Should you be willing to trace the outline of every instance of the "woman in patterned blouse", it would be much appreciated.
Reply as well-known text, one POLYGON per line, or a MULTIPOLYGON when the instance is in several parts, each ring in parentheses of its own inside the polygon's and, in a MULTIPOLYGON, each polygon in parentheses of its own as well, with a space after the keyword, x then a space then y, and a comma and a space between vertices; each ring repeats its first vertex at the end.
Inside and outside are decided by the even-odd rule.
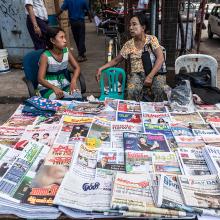
POLYGON ((158 74, 158 72, 161 68, 164 61, 164 56, 162 50, 156 37, 151 35, 146 34, 145 16, 143 14, 139 14, 132 17, 130 21, 130 26, 129 28, 132 39, 127 41, 124 45, 119 54, 119 55, 98 69, 96 76, 97 82, 100 79, 101 71, 105 69, 116 65, 124 59, 130 58, 131 73, 127 77, 127 99, 139 101, 143 100, 143 97, 147 95, 149 97, 154 101, 164 101, 164 95, 163 88, 166 83, 166 75, 162 74, 158 74), (147 76, 145 75, 141 57, 145 45, 147 45, 146 49, 149 51, 151 58, 154 57, 152 61, 152 70, 147 76))

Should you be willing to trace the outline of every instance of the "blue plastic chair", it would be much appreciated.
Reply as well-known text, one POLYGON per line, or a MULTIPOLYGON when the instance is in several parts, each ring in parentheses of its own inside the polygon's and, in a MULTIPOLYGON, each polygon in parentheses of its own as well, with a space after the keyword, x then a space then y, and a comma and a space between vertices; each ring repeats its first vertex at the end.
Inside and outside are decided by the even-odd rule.
POLYGON ((108 98, 120 99, 124 99, 124 95, 126 76, 125 71, 121 68, 111 67, 113 68, 109 68, 102 71, 100 79, 100 83, 101 95, 99 99, 101 101, 105 100, 106 96, 108 98), (108 87, 109 88, 107 92, 106 94, 105 87, 105 80, 107 77, 108 87), (121 91, 119 91, 119 90, 118 84, 120 76, 122 80, 121 83, 121 91))
MULTIPOLYGON (((28 53, 24 56, 23 63, 24 72, 25 76, 23 79, 27 86, 28 88, 30 98, 31 97, 36 95, 36 90, 38 86, 38 73, 39 65, 38 65, 41 54, 45 51, 43 49, 39 49, 39 50, 32 51, 28 53)), ((84 94, 86 91, 86 86, 84 77, 81 72, 79 79, 81 91, 81 94, 84 94)), ((69 71, 68 71, 66 76, 68 80, 71 80, 71 76, 69 71)))

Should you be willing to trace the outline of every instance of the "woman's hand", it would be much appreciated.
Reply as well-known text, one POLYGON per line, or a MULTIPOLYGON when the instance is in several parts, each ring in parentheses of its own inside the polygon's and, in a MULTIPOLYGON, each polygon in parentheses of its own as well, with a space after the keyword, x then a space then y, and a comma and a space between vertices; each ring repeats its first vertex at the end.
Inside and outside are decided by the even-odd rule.
POLYGON ((145 86, 150 87, 151 86, 153 81, 153 76, 152 78, 149 74, 145 79, 144 84, 145 86))
POLYGON ((71 81, 70 88, 70 94, 72 94, 77 90, 77 86, 76 81, 71 81))
POLYGON ((64 94, 62 90, 57 87, 54 87, 53 90, 56 95, 57 100, 58 99, 62 99, 64 96, 64 94))
POLYGON ((102 71, 100 68, 97 70, 96 77, 97 82, 99 82, 101 74, 101 70, 102 71))

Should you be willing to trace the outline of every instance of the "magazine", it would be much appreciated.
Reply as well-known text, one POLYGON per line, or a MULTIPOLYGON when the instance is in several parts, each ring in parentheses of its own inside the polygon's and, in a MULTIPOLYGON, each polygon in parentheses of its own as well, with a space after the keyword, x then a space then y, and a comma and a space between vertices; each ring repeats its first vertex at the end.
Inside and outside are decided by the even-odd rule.
POLYGON ((95 139, 100 143, 100 147, 109 146, 110 146, 110 141, 111 123, 109 121, 103 120, 105 119, 94 118, 93 122, 92 123, 88 132, 87 137, 89 139, 95 139))
POLYGON ((170 124, 171 130, 174 136, 193 136, 193 134, 191 128, 190 129, 188 122, 187 124, 179 123, 172 123, 170 124))
POLYGON ((182 173, 186 175, 210 175, 210 171, 209 170, 206 162, 201 150, 192 148, 178 148, 177 150, 177 154, 179 158, 179 160, 181 164, 182 169, 182 173))
POLYGON ((14 147, 18 150, 23 150, 24 146, 31 140, 34 140, 41 143, 49 146, 50 147, 51 147, 55 139, 59 129, 60 128, 59 125, 46 125, 36 126, 31 125, 27 126, 25 131, 21 137, 21 138, 16 144, 14 147))
POLYGON ((49 147, 38 142, 34 141, 29 141, 29 143, 28 143, 20 154, 12 163, 4 174, 0 181, 0 197, 3 198, 19 203, 22 199, 27 190, 30 185, 32 180, 36 174, 38 168, 41 164, 42 161, 45 157, 49 150, 49 147))
POLYGON ((118 100, 117 99, 107 98, 106 96, 104 103, 106 108, 110 108, 109 107, 113 110, 111 111, 117 111, 118 104, 118 100))
POLYGON ((180 165, 175 153, 171 152, 156 152, 152 153, 152 163, 153 171, 156 173, 172 174, 177 175, 181 175, 181 170, 180 165))
POLYGON ((168 113, 142 113, 142 117, 143 123, 159 124, 166 124, 168 125, 171 121, 168 113))
POLYGON ((177 147, 177 145, 174 137, 172 132, 171 131, 170 126, 166 124, 157 124, 143 123, 144 128, 144 132, 146 133, 157 134, 161 134, 165 135, 169 145, 172 151, 176 151, 175 150, 177 147))
POLYGON ((120 112, 126 112, 137 113, 141 113, 141 110, 140 103, 135 101, 127 100, 119 100, 118 103, 117 111, 120 112))
POLYGON ((220 207, 219 200, 220 202, 220 189, 219 180, 217 176, 218 175, 210 175, 190 176, 186 176, 182 175, 184 176, 178 176, 178 179, 180 186, 184 202, 187 206, 199 207, 204 208, 214 208, 219 209, 220 207))
POLYGON ((90 127, 93 120, 93 118, 87 117, 82 117, 66 116, 67 115, 63 116, 62 122, 63 122, 59 131, 56 138, 55 143, 66 144, 74 144, 75 141, 83 141, 86 137, 88 133, 90 127))
POLYGON ((170 115, 172 123, 184 123, 188 122, 195 123, 204 123, 203 119, 202 118, 198 112, 195 112, 191 113, 183 113, 185 114, 177 113, 170 113, 170 115))
POLYGON ((165 103, 163 102, 140 102, 141 110, 142 113, 166 113, 167 111, 165 105, 165 103))
POLYGON ((141 114, 137 113, 121 112, 117 112, 117 121, 126 122, 136 123, 140 124, 142 121, 142 119, 141 114))
POLYGON ((141 213, 156 214, 162 214, 180 216, 186 216, 185 212, 178 211, 159 208, 155 207, 151 193, 150 188, 150 183, 149 176, 142 174, 131 174, 117 173, 114 180, 112 193, 111 204, 111 209, 121 210, 125 210, 131 212, 141 213))
POLYGON ((124 132, 123 135, 123 139, 125 152, 126 150, 141 151, 155 151, 170 152, 170 149, 165 136, 161 134, 149 134, 130 132, 124 132))
POLYGON ((38 126, 44 124, 42 125, 47 124, 60 124, 61 122, 62 115, 55 115, 51 116, 38 116, 34 122, 33 125, 34 125, 38 126))
POLYGON ((31 184, 23 197, 22 202, 25 203, 35 205, 41 205, 45 206, 49 205, 53 205, 53 200, 64 177, 67 172, 72 159, 72 156, 74 151, 72 145, 62 145, 54 144, 47 155, 45 159, 41 161, 42 165, 38 167, 37 173, 31 184))
POLYGON ((200 136, 175 136, 175 139, 179 148, 195 148, 200 149, 204 147, 205 146, 205 142, 203 140, 200 136))
POLYGON ((29 125, 32 125, 34 122, 36 118, 37 117, 31 116, 26 116, 19 114, 15 114, 11 116, 3 125, 3 126, 16 127, 25 127, 29 125))
POLYGON ((206 123, 210 123, 217 127, 220 126, 220 111, 218 112, 211 112, 205 111, 207 112, 199 112, 202 117, 206 123))
POLYGON ((123 132, 133 131, 134 132, 141 132, 142 130, 142 129, 141 125, 138 125, 134 123, 122 122, 112 122, 111 125, 111 144, 112 148, 116 148, 123 149, 123 132))

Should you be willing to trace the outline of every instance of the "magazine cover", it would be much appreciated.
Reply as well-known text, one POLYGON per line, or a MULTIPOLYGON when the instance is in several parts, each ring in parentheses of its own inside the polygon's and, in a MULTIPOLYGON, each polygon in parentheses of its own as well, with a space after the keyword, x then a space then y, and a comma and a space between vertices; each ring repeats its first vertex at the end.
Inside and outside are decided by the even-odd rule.
POLYGON ((144 113, 164 113, 168 112, 166 110, 165 103, 163 102, 140 102, 141 108, 141 112, 144 113))
POLYGON ((220 111, 218 112, 199 112, 202 117, 206 123, 211 123, 215 126, 217 127, 220 126, 220 111))
POLYGON ((156 151, 169 152, 170 150, 170 149, 165 136, 161 134, 154 135, 154 134, 135 133, 133 132, 124 132, 123 134, 124 148, 126 152, 126 150, 141 151, 156 151))
POLYGON ((216 105, 207 105, 203 104, 201 105, 196 105, 197 112, 198 111, 203 111, 201 112, 206 111, 220 111, 220 108, 216 105))
POLYGON ((26 129, 21 138, 16 144, 14 147, 15 149, 20 150, 22 151, 24 148, 26 144, 27 146, 28 141, 33 140, 49 146, 50 147, 51 147, 55 139, 59 129, 60 128, 59 125, 44 125, 38 126, 28 125, 26 129))
POLYGON ((118 104, 118 100, 117 99, 107 98, 106 96, 104 103, 106 108, 111 108, 111 110, 116 111, 117 111, 118 104))
MULTIPOLYGON (((205 142, 203 140, 200 136, 175 136, 175 139, 179 148, 183 147, 190 148, 195 148, 200 149, 204 147, 205 146, 205 142)), ((205 137, 207 137, 206 135, 205 137)))
POLYGON ((179 158, 180 163, 182 168, 183 174, 188 175, 210 175, 210 171, 209 170, 206 162, 201 150, 192 148, 178 148, 177 150, 177 154, 179 158))
POLYGON ((166 124, 168 125, 171 121, 168 113, 142 113, 143 123, 159 124, 166 124))
POLYGON ((82 112, 88 114, 97 114, 101 112, 105 107, 105 106, 104 102, 79 102, 78 105, 76 105, 73 109, 73 111, 78 112, 82 112))
POLYGON ((40 126, 38 125, 51 124, 60 124, 61 122, 62 115, 56 115, 55 113, 55 115, 48 117, 50 116, 38 116, 34 122, 33 125, 40 126))
POLYGON ((87 117, 82 117, 66 116, 67 115, 63 116, 62 123, 61 127, 57 135, 57 139, 56 137, 55 143, 66 144, 74 144, 75 141, 81 141, 85 139, 88 133, 90 127, 93 120, 93 118, 87 117))
POLYGON ((181 170, 180 165, 175 153, 171 152, 156 152, 152 153, 152 161, 153 171, 156 173, 172 174, 177 175, 181 175, 181 170))
POLYGON ((110 146, 110 141, 111 124, 110 122, 103 119, 95 118, 92 123, 91 125, 88 133, 87 136, 88 139, 95 139, 100 142, 100 147, 103 146, 110 146))
POLYGON ((178 176, 178 179, 180 186, 183 198, 184 198, 184 203, 189 206, 199 207, 204 208, 214 208, 219 209, 220 207, 220 187, 218 177, 215 175, 186 176, 182 175, 184 176, 178 176))
POLYGON ((165 124, 157 124, 143 123, 144 128, 144 132, 146 133, 157 134, 161 134, 165 135, 165 136, 172 151, 176 151, 175 150, 177 147, 177 145, 174 137, 172 131, 171 133, 171 129, 169 125, 165 124))
POLYGON ((170 124, 171 130, 174 136, 193 136, 193 134, 191 129, 188 123, 187 124, 179 123, 172 123, 170 124))
POLYGON ((121 112, 117 112, 117 121, 128 122, 134 123, 138 123, 138 124, 142 122, 142 119, 141 114, 137 113, 121 112))
POLYGON ((112 148, 116 148, 123 149, 123 132, 133 131, 134 132, 141 132, 142 130, 142 126, 134 123, 122 122, 112 122, 111 125, 111 144, 112 148))
POLYGON ((218 145, 219 147, 220 141, 220 135, 211 135, 207 136, 201 136, 202 140, 207 144, 216 145, 214 146, 218 145))
POLYGON ((36 118, 37 117, 29 116, 25 116, 20 114, 16 115, 15 114, 11 116, 3 125, 3 126, 16 127, 25 127, 29 125, 32 125, 34 122, 36 118))
POLYGON ((133 101, 129 100, 119 100, 118 105, 117 111, 120 112, 126 112, 137 113, 141 113, 141 111, 140 102, 133 101))
POLYGON ((100 118, 104 119, 108 121, 116 121, 116 111, 101 111, 98 115, 97 113, 97 117, 100 118))
POLYGON ((72 159, 73 151, 74 153, 73 146, 69 145, 61 145, 55 144, 50 150, 45 159, 41 161, 42 164, 37 171, 37 173, 25 195, 22 200, 23 203, 34 205, 42 205, 46 206, 49 205, 53 205, 53 201, 60 185, 64 177, 67 172, 72 159))
POLYGON ((201 116, 200 116, 198 112, 193 112, 195 113, 183 113, 185 114, 177 113, 170 113, 170 115, 172 123, 184 123, 188 122, 195 123, 204 123, 204 121, 201 116))
POLYGON ((29 141, 29 143, 28 143, 20 154, 13 162, 7 170, 3 176, 0 181, 0 196, 3 198, 19 203, 22 199, 37 172, 38 168, 41 164, 41 162, 45 157, 49 150, 49 147, 38 142, 34 141, 29 141))

